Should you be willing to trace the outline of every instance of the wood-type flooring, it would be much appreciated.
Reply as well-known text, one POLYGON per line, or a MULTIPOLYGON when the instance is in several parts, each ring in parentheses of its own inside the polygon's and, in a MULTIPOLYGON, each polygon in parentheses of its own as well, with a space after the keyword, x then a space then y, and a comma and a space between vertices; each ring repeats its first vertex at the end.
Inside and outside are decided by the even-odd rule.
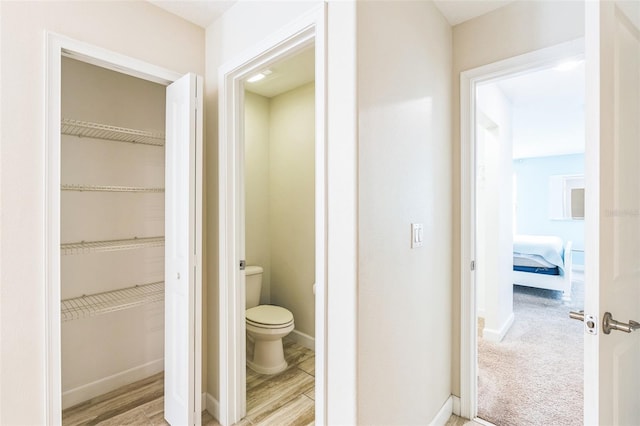
MULTIPOLYGON (((261 375, 247 368, 247 415, 236 425, 243 426, 257 426, 276 425, 305 426, 314 424, 315 410, 315 355, 313 351, 299 345, 288 339, 284 339, 285 357, 289 366, 284 372, 274 375, 261 375)), ((164 419, 164 374, 160 373, 64 410, 62 422, 64 426, 91 425, 115 426, 126 425, 168 425, 164 419)), ((207 411, 203 411, 202 426, 218 426, 219 424, 207 411)))

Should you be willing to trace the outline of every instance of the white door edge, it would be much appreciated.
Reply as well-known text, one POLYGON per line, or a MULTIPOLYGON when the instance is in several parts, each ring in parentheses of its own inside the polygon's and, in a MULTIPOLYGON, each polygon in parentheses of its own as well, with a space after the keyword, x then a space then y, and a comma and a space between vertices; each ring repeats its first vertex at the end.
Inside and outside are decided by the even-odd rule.
POLYGON ((164 385, 164 415, 166 420, 173 424, 199 425, 201 421, 201 380, 194 379, 202 376, 202 285, 202 156, 203 78, 190 72, 166 88, 165 193, 165 301, 164 360, 165 366, 164 385))
POLYGON ((326 424, 326 323, 327 315, 326 292, 326 216, 326 97, 326 8, 321 5, 233 60, 222 65, 219 70, 219 253, 220 258, 218 284, 219 292, 220 371, 220 413, 219 422, 224 426, 238 422, 246 413, 245 295, 244 278, 239 269, 239 261, 243 260, 244 246, 243 172, 238 165, 243 163, 244 152, 242 110, 244 104, 242 85, 243 79, 279 59, 310 45, 315 44, 315 69, 316 135, 315 163, 316 271, 315 325, 316 358, 315 411, 317 424, 326 424))
MULTIPOLYGON (((60 160, 61 138, 60 134, 61 108, 61 57, 65 56, 153 82, 166 85, 180 78, 182 74, 115 52, 52 32, 45 32, 44 38, 46 57, 44 92, 45 106, 44 112, 45 130, 44 140, 45 150, 44 196, 45 216, 44 276, 45 292, 44 333, 45 357, 45 420, 47 425, 60 425, 62 421, 61 342, 60 288, 60 160)), ((201 385, 201 371, 196 371, 193 380, 201 385)), ((196 315, 196 327, 201 328, 202 315, 196 315)), ((197 161, 202 164, 202 152, 200 148, 197 161)), ((201 259, 201 244, 199 245, 197 258, 201 259)), ((202 206, 201 196, 197 202, 202 206)))
POLYGON ((473 419, 477 417, 477 346, 476 301, 474 273, 471 269, 471 262, 475 260, 475 136, 476 88, 478 84, 551 66, 560 60, 584 56, 584 38, 574 40, 461 72, 460 77, 460 174, 461 190, 460 207, 461 211, 460 222, 460 292, 461 296, 460 303, 460 411, 462 417, 473 419))

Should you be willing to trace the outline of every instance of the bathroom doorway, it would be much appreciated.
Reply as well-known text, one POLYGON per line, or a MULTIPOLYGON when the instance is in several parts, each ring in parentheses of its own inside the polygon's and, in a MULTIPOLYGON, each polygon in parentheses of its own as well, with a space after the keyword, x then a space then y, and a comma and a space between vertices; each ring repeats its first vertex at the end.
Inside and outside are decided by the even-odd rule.
POLYGON ((220 260, 219 276, 220 326, 220 383, 219 420, 222 425, 231 425, 244 419, 253 423, 281 422, 293 413, 301 421, 325 423, 325 408, 326 242, 325 83, 324 12, 319 10, 277 34, 244 56, 221 67, 219 168, 220 260), (256 328, 267 328, 269 334, 286 332, 270 345, 279 346, 285 361, 274 364, 255 362, 260 334, 247 336, 247 329, 254 334, 256 328), (284 313, 286 320, 280 319, 276 326, 245 315, 250 290, 246 282, 255 280, 257 270, 262 282, 256 301, 259 307, 284 313), (265 371, 247 369, 247 348, 254 364, 261 364, 265 371), (280 396, 278 389, 290 392, 280 396))
POLYGON ((244 144, 245 290, 247 302, 246 379, 246 416, 253 424, 295 422, 307 425, 314 421, 315 345, 315 302, 314 298, 315 264, 315 48, 310 46, 294 55, 280 60, 248 77, 244 82, 244 144), (274 341, 268 348, 260 341, 263 334, 274 341), (272 333, 281 328, 282 341, 272 333), (271 318, 272 313, 283 314, 283 319, 271 318), (261 324, 267 324, 269 328, 262 329, 261 324), (283 350, 284 359, 277 353, 283 350))

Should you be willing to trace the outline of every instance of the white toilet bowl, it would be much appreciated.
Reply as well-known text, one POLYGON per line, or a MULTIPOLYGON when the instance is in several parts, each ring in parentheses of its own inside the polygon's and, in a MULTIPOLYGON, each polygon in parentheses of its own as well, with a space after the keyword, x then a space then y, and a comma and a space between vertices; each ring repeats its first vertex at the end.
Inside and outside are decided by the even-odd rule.
POLYGON ((288 310, 279 306, 267 305, 258 305, 245 311, 246 321, 246 329, 248 337, 247 344, 253 346, 247 348, 247 366, 258 373, 263 374, 275 374, 287 369, 287 363, 284 357, 282 338, 289 334, 294 328, 293 314, 288 310))

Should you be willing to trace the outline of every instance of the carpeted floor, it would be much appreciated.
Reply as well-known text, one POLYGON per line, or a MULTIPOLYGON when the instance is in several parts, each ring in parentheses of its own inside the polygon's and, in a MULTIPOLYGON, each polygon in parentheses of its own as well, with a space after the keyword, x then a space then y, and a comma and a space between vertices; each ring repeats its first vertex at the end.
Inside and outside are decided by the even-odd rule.
POLYGON ((573 286, 572 301, 569 305, 562 301, 560 292, 514 286, 514 323, 502 342, 494 343, 478 338, 478 417, 500 426, 541 425, 557 426, 564 425, 583 425, 583 322, 569 319, 568 314, 571 309, 582 310, 584 301, 583 281, 578 277, 573 286))

